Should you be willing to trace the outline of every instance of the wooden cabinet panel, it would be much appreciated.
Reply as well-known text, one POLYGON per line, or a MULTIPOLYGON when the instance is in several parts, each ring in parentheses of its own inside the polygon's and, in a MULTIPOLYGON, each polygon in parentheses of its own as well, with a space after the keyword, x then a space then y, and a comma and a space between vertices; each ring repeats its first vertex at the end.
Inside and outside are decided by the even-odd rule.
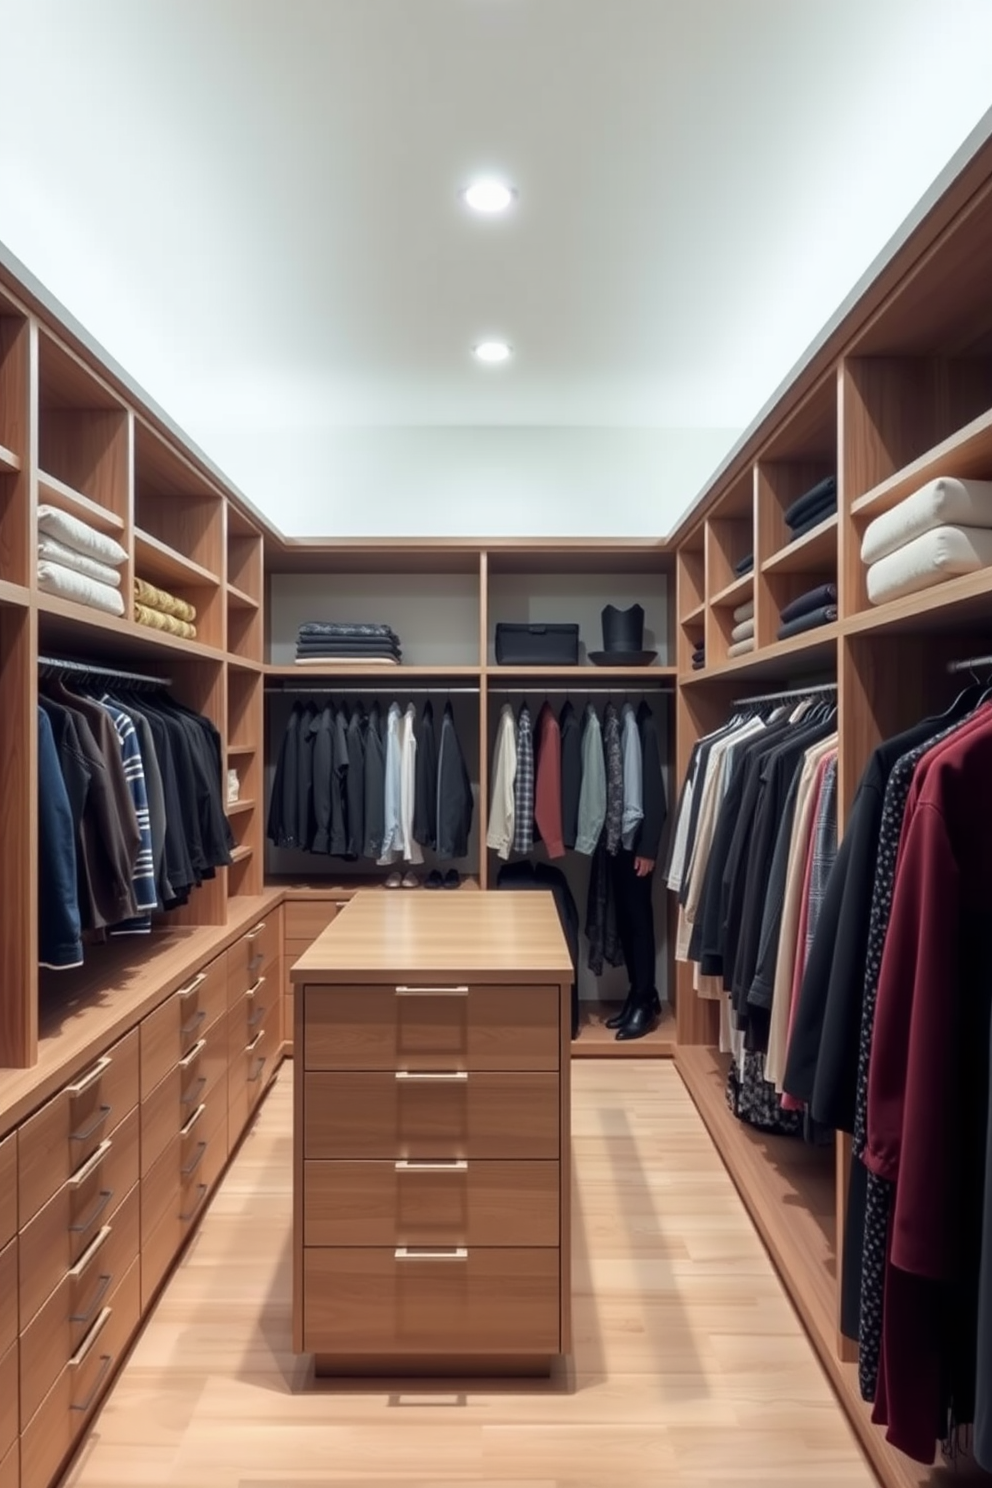
POLYGON ((395 986, 306 986, 306 1069, 557 1070, 559 1061, 559 988, 555 985, 470 987, 455 980, 449 987, 395 986))
POLYGON ((309 946, 336 917, 342 907, 340 903, 324 899, 313 900, 289 900, 283 905, 284 919, 284 932, 286 941, 303 940, 309 946))
POLYGON ((142 1230, 142 1244, 140 1258, 141 1307, 143 1314, 151 1306, 163 1281, 167 1275, 182 1242, 183 1228, 179 1219, 178 1204, 175 1204, 163 1217, 157 1226, 150 1231, 142 1230))
POLYGON ((51 1482, 87 1423, 106 1389, 138 1323, 140 1315, 140 1291, 139 1264, 137 1260, 113 1293, 81 1347, 62 1371, 41 1406, 21 1433, 21 1464, 24 1484, 36 1488, 51 1482))
POLYGON ((559 1085, 555 1072, 475 1072, 446 1077, 415 1075, 406 1079, 390 1072, 308 1072, 305 1076, 304 1113, 304 1157, 309 1158, 425 1159, 436 1158, 499 1159, 557 1159, 559 1152, 559 1085))
POLYGON ((15 1440, 6 1455, 0 1461, 0 1488, 20 1488, 20 1458, 19 1441, 15 1440))
POLYGON ((180 1037, 181 1007, 177 997, 172 995, 141 1022, 140 1029, 141 1057, 141 1096, 143 1103, 174 1069, 180 1056, 180 1037))
POLYGON ((178 1214, 178 1201, 180 1185, 180 1159, 181 1139, 177 1131, 164 1151, 147 1175, 141 1179, 141 1225, 143 1246, 148 1235, 155 1230, 166 1216, 173 1213, 178 1214))
POLYGON ((266 915, 265 919, 254 926, 227 951, 229 996, 236 997, 257 981, 259 976, 275 968, 282 953, 282 909, 278 908, 266 915))
MULTIPOLYGON (((16 1341, 18 1333, 18 1241, 16 1236, 0 1252, 0 1354, 4 1353, 16 1341)), ((0 1443, 0 1455, 5 1448, 0 1443)))
POLYGON ((82 1256, 102 1226, 108 1223, 139 1178, 139 1114, 136 1107, 105 1141, 105 1146, 91 1157, 89 1169, 67 1182, 21 1233, 19 1247, 20 1289, 20 1325, 25 1328, 67 1272, 82 1256))
MULTIPOLYGON (((0 1357, 0 1457, 5 1460, 12 1450, 17 1439, 19 1426, 18 1390, 18 1347, 15 1340, 0 1357)), ((0 1473, 0 1486, 3 1482, 2 1473, 0 1473)))
POLYGON ((18 1225, 17 1203, 18 1199, 17 1166, 17 1135, 13 1132, 0 1143, 0 1246, 5 1245, 17 1231, 18 1225))
POLYGON ((438 1252, 401 1257, 392 1249, 308 1248, 303 1255, 305 1326, 304 1348, 320 1353, 557 1353, 559 1348, 559 1259, 557 1249, 469 1249, 458 1254, 438 1252))
POLYGON ((207 1199, 223 1170, 227 1155, 227 1113, 226 1102, 215 1101, 212 1108, 205 1109, 201 1124, 196 1127, 184 1144, 182 1163, 180 1175, 179 1218, 184 1236, 196 1223, 201 1216, 207 1199))
POLYGON ((143 1177, 149 1173, 179 1130, 181 1123, 180 1100, 182 1085, 182 1072, 177 1063, 172 1068, 153 1090, 143 1097, 141 1104, 141 1171, 143 1177))
POLYGON ((228 1015, 228 1024, 232 1058, 250 1045, 260 1031, 270 1023, 279 1021, 278 994, 278 978, 273 972, 258 976, 253 984, 243 992, 240 998, 231 1003, 228 1015))
POLYGON ((178 1059, 188 1054, 198 1041, 225 1010, 227 1005, 227 953, 224 952, 206 965, 183 987, 174 994, 178 1001, 180 1010, 178 1059))
POLYGON ((109 1223, 103 1227, 76 1267, 69 1272, 21 1336, 20 1353, 21 1412, 26 1421, 34 1415, 69 1358, 80 1348, 109 1297, 138 1258, 140 1232, 139 1188, 136 1184, 109 1223))
POLYGON ((18 1128, 18 1169, 19 1223, 21 1230, 68 1178, 86 1163, 103 1141, 137 1103, 139 1092, 139 1050, 138 1029, 134 1029, 18 1128))
POLYGON ((559 1245, 559 1164, 545 1161, 403 1164, 384 1162, 308 1161, 304 1170, 304 1244, 308 1246, 441 1246, 534 1247, 559 1245))

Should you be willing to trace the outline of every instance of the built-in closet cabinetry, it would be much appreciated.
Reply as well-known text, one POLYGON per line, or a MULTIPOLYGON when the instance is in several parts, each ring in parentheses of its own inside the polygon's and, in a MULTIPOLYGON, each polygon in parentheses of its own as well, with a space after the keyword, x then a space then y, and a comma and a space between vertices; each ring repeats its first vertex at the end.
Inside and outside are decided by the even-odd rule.
MULTIPOLYGON (((738 448, 672 537, 675 548, 678 676, 676 766, 681 781, 695 740, 728 719, 736 700, 814 684, 836 683, 838 704, 838 814, 842 832, 862 773, 879 742, 946 708, 961 688, 948 663, 992 653, 992 569, 985 569, 882 604, 870 604, 860 551, 866 524, 937 475, 992 479, 992 370, 987 268, 992 252, 992 148, 985 146, 920 222, 888 265, 851 306, 738 448), (776 638, 781 610, 794 596, 826 583, 838 586, 838 620, 783 641, 776 638), (838 477, 839 512, 792 543, 782 517, 788 505, 828 474, 838 477), (748 655, 728 657, 732 609, 754 599, 756 648, 748 655), (705 667, 692 670, 692 650, 705 641, 705 667), (750 552, 754 570, 742 576, 733 569, 750 552)), ((859 1395, 855 1347, 840 1336, 840 1276, 851 1141, 842 1134, 827 1148, 755 1131, 734 1121, 723 1094, 728 1060, 718 1052, 717 1004, 695 995, 691 964, 677 963, 678 1064, 885 1488, 935 1488, 945 1470, 919 1467, 888 1446, 859 1395)), ((953 1467, 957 1482, 988 1481, 961 1462, 953 1467)))

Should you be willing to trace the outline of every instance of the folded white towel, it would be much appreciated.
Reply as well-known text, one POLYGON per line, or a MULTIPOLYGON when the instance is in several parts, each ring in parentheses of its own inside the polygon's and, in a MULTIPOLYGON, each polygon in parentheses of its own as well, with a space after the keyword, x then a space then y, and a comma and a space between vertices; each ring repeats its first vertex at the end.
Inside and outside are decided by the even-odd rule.
POLYGON ((875 605, 934 586, 953 577, 972 572, 992 564, 992 530, 985 528, 941 526, 919 536, 869 567, 866 578, 869 600, 875 605))
POLYGON ((866 565, 874 563, 926 532, 945 525, 968 528, 992 528, 992 481, 941 477, 929 482, 868 524, 862 541, 861 556, 866 565))
POLYGON ((38 533, 51 537, 73 549, 106 564, 116 567, 124 563, 127 557, 126 550, 114 539, 72 515, 50 505, 40 505, 37 512, 38 533))
POLYGON ((731 633, 731 641, 735 643, 754 637, 755 631, 755 623, 753 618, 743 620, 743 621, 735 626, 731 633))
POLYGON ((38 585, 41 590, 118 616, 124 616, 124 601, 119 590, 89 578, 83 574, 59 564, 41 560, 38 565, 38 585))
POLYGON ((749 653, 755 649, 755 642, 753 638, 749 638, 730 645, 728 649, 728 658, 732 658, 749 653))
POLYGON ((88 556, 51 537, 41 537, 38 543, 38 559, 51 562, 73 570, 93 580, 119 588, 121 583, 121 575, 117 569, 88 556))
POLYGON ((736 624, 754 618, 754 600, 752 599, 737 607, 733 612, 733 619, 736 624))

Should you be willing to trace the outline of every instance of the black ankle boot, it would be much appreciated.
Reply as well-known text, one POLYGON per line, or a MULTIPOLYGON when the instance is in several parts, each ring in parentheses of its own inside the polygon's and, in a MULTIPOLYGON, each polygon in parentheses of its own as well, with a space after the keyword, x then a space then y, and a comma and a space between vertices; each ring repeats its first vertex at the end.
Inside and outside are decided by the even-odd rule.
POLYGON ((660 998, 654 989, 646 1000, 636 1002, 626 1020, 618 1026, 615 1036, 617 1041, 627 1041, 640 1038, 653 1031, 659 1020, 661 1009, 660 998))
POLYGON ((614 1030, 622 1026, 630 1016, 634 1009, 635 999, 633 991, 629 990, 623 1005, 621 1011, 605 1021, 605 1027, 614 1030))

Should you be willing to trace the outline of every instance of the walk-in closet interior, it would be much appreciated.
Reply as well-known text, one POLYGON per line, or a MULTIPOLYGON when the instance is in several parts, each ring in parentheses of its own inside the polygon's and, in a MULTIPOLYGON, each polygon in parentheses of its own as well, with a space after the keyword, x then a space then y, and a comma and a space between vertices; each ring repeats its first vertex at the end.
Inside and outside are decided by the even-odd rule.
MULTIPOLYGON (((642 492, 646 536, 543 532, 539 510, 520 536, 432 535, 436 528, 303 535, 243 479, 233 482, 12 251, 0 246, 0 1422, 0 1488, 272 1482, 270 1449, 292 1482, 455 1483, 462 1466, 445 1414, 490 1410, 472 1483, 880 1483, 889 1488, 992 1483, 992 856, 992 114, 987 114, 697 494, 642 492), (264 1243, 264 1284, 235 1302, 259 1321, 242 1357, 226 1352, 223 1311, 264 1243), (634 1423, 612 1352, 619 1337, 666 1413, 663 1424, 634 1423), (361 1474, 299 1444, 328 1424, 369 1438, 361 1474), (424 1460, 398 1463, 388 1450, 416 1413, 424 1460), (735 1460, 706 1457, 709 1430, 739 1436, 735 1460), (751 1321, 734 1310, 734 1290, 758 1277, 751 1321), (193 1322, 174 1300, 202 1267, 193 1322), (200 1462, 183 1433, 214 1415, 200 1462), (590 1415, 542 1416, 591 1390, 590 1415), (739 1210, 761 1243, 749 1251, 726 1215, 739 1210), (494 1439, 512 1428, 528 1442, 504 1460, 494 1439), (233 1475, 241 1448, 258 1456, 257 1476, 233 1475), (221 1255, 214 1218, 236 1239, 221 1255)), ((287 306, 253 302, 257 333, 299 311, 286 237, 287 306)))

